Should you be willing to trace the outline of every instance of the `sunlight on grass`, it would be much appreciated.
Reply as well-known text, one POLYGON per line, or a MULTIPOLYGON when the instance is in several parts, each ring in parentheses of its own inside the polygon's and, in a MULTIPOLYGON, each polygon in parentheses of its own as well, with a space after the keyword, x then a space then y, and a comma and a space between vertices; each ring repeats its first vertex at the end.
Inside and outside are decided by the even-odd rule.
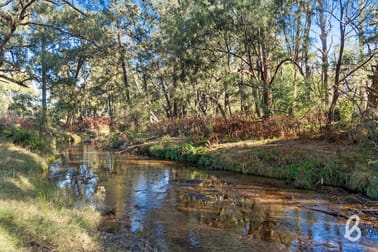
POLYGON ((4 175, 8 171, 12 171, 17 169, 17 172, 27 173, 32 172, 41 172, 47 170, 48 166, 46 162, 40 157, 36 154, 29 151, 23 148, 17 146, 13 144, 0 144, 0 166, 4 175))
POLYGON ((33 191, 35 188, 33 184, 29 181, 29 179, 24 176, 19 176, 16 178, 12 178, 8 180, 18 188, 24 192, 31 191, 33 191))
POLYGON ((96 250, 98 246, 89 230, 95 231, 100 216, 95 211, 90 208, 80 209, 82 210, 63 208, 59 209, 49 206, 47 211, 42 210, 40 202, 36 200, 25 201, 9 200, 0 200, 0 227, 5 238, 2 242, 5 244, 2 248, 8 243, 7 247, 16 246, 17 242, 13 241, 17 238, 24 243, 33 243, 55 248, 59 248, 59 251, 81 250, 90 251, 96 250))
POLYGON ((55 186, 47 181, 43 171, 46 170, 47 164, 39 156, 19 147, 1 144, 0 147, 0 223, 0 251, 15 251, 32 250, 43 251, 47 250, 68 251, 97 251, 100 247, 97 237, 97 228, 100 218, 99 214, 93 209, 89 207, 84 207, 79 210, 74 208, 70 205, 71 201, 67 200, 67 196, 59 192, 55 186))
POLYGON ((1 251, 14 252, 23 251, 25 250, 21 250, 17 244, 18 242, 15 238, 10 236, 7 231, 0 227, 0 245, 1 251))

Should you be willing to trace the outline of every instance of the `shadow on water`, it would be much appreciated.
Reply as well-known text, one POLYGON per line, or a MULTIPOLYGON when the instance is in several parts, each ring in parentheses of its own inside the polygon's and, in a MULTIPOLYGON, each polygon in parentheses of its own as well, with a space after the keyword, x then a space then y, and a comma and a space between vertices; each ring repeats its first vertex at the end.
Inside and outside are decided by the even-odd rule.
POLYGON ((325 194, 293 189, 278 181, 226 172, 204 171, 172 162, 152 160, 137 156, 113 154, 98 151, 91 145, 69 147, 63 154, 61 163, 53 164, 50 168, 50 175, 60 187, 75 195, 78 208, 84 201, 92 204, 105 214, 102 229, 109 234, 107 246, 133 250, 140 249, 166 251, 227 251, 231 250, 244 251, 378 251, 378 221, 376 217, 361 215, 361 209, 377 209, 378 205, 364 205, 360 203, 340 204, 335 200, 347 196, 339 193, 325 194), (344 238, 347 216, 360 213, 362 238, 355 243, 344 238), (130 245, 130 239, 149 241, 130 245))

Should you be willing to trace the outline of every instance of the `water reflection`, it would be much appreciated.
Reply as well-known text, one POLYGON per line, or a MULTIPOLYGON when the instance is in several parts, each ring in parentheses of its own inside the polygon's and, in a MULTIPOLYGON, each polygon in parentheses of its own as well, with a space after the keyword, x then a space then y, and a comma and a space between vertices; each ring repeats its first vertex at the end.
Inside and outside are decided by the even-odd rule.
POLYGON ((62 162, 50 166, 50 176, 55 178, 59 186, 75 193, 79 202, 90 202, 100 210, 115 209, 114 224, 117 228, 109 228, 110 232, 131 233, 148 238, 156 249, 163 251, 179 251, 193 249, 200 251, 227 251, 231 250, 250 251, 378 251, 378 236, 377 219, 371 218, 360 225, 362 232, 362 239, 354 244, 344 238, 346 220, 326 213, 328 211, 340 211, 347 215, 354 209, 360 209, 364 206, 358 204, 340 205, 331 201, 331 195, 319 194, 271 185, 272 181, 254 177, 222 172, 207 172, 168 162, 148 160, 141 157, 126 155, 112 155, 106 152, 97 152, 91 144, 67 149, 62 156, 62 162))

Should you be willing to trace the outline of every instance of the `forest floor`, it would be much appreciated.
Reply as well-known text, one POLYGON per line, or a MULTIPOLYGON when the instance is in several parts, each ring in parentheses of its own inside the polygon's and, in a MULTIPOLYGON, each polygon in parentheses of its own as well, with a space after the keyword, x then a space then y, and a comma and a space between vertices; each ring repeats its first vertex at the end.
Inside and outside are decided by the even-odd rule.
POLYGON ((378 165, 373 154, 364 145, 351 145, 346 142, 333 143, 325 140, 278 139, 262 140, 251 140, 214 144, 192 143, 186 138, 176 138, 165 137, 137 145, 131 145, 122 150, 126 152, 134 152, 158 158, 192 163, 209 169, 235 171, 240 173, 280 179, 284 180, 298 188, 321 190, 330 186, 344 189, 354 193, 359 193, 372 199, 378 199, 378 165))

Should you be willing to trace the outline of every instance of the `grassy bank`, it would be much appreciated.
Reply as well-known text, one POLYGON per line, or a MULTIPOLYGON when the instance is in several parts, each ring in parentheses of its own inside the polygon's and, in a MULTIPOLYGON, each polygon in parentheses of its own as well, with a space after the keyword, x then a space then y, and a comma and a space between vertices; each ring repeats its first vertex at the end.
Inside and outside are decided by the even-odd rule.
POLYGON ((99 250, 97 226, 100 219, 98 214, 92 208, 75 209, 63 193, 60 193, 55 186, 48 182, 46 175, 47 165, 45 161, 37 155, 23 148, 10 144, 0 143, 0 247, 2 251, 94 251, 99 250))
POLYGON ((267 177, 283 179, 299 188, 313 189, 322 185, 341 187, 354 192, 359 192, 373 199, 378 199, 378 162, 374 156, 356 146, 352 147, 345 145, 333 144, 323 141, 284 140, 280 141, 243 141, 236 143, 220 144, 212 148, 201 145, 193 145, 183 140, 171 140, 167 139, 158 143, 148 144, 140 149, 140 153, 150 155, 157 158, 188 162, 212 169, 226 170, 267 177))

